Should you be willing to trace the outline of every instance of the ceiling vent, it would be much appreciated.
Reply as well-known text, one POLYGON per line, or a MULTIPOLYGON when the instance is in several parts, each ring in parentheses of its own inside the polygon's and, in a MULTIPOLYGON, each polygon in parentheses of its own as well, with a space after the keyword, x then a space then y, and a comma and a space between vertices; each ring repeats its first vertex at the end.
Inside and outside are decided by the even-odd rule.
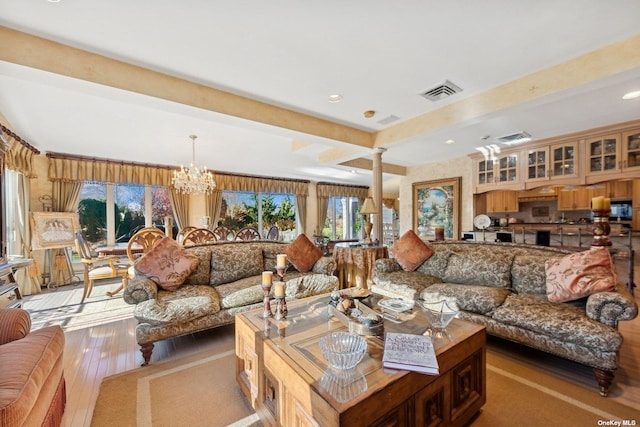
POLYGON ((428 90, 421 94, 421 96, 431 101, 435 102, 446 98, 462 91, 462 89, 448 80, 445 80, 444 82, 428 90))
POLYGON ((396 121, 399 120, 399 117, 394 115, 390 115, 376 122, 379 124, 383 125, 387 125, 396 121))
POLYGON ((531 140, 531 135, 525 131, 521 131, 515 133, 503 136, 497 138, 497 141, 503 144, 507 145, 511 145, 529 141, 531 140))

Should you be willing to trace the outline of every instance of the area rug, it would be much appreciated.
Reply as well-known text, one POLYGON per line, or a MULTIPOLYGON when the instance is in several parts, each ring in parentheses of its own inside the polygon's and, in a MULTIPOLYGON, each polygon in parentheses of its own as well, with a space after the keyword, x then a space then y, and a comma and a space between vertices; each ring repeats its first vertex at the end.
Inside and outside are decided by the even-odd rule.
MULTIPOLYGON (((105 378, 102 384, 93 415, 92 426, 230 426, 237 427, 261 425, 257 416, 244 398, 235 380, 235 358, 232 349, 219 349, 164 363, 159 363, 105 378)), ((492 426, 591 425, 596 426, 612 420, 629 420, 628 425, 638 425, 640 409, 623 405, 612 399, 600 397, 595 388, 586 388, 537 369, 489 348, 487 352, 487 402, 471 423, 472 426, 492 426)))

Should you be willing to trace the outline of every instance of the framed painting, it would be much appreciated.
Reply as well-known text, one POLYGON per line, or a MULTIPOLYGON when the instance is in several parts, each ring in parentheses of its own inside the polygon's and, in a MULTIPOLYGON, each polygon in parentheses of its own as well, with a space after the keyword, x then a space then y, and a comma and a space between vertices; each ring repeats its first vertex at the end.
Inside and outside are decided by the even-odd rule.
POLYGON ((72 247, 75 243, 75 233, 79 228, 79 217, 77 213, 67 212, 32 212, 32 250, 50 249, 72 247))
POLYGON ((428 240, 435 240, 435 234, 436 228, 442 227, 444 231, 444 238, 457 240, 461 234, 459 228, 461 211, 460 202, 461 177, 413 183, 413 187, 412 214, 413 230, 420 238, 428 240))

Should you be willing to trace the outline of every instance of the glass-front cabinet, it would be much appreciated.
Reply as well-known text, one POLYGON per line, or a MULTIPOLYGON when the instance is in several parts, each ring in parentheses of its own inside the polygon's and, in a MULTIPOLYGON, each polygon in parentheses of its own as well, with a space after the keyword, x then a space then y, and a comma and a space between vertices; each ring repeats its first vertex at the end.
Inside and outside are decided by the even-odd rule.
POLYGON ((576 163, 578 156, 578 142, 574 141, 539 147, 530 149, 526 151, 526 173, 525 182, 531 182, 549 180, 560 180, 564 178, 574 178, 578 176, 578 169, 576 163))
POLYGON ((626 170, 640 170, 640 128, 630 132, 624 133, 622 138, 623 146, 622 156, 623 160, 622 168, 626 170))
POLYGON ((619 160, 620 135, 609 135, 601 137, 586 140, 587 156, 587 173, 590 175, 615 173, 619 167, 619 160))
POLYGON ((511 153, 496 156, 493 158, 484 158, 476 161, 476 190, 480 192, 495 189, 517 189, 520 179, 518 157, 518 153, 511 153))

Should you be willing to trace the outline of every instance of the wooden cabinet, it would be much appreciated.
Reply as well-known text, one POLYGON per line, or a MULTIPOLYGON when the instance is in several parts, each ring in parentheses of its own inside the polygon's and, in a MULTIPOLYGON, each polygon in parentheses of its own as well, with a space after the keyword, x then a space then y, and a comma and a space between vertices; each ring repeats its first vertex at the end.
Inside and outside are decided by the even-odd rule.
POLYGON ((614 200, 631 200, 633 196, 632 193, 633 181, 629 180, 624 181, 620 180, 618 181, 611 181, 606 183, 606 196, 614 200))
POLYGON ((22 307, 22 297, 18 287, 14 279, 11 268, 7 266, 7 267, 0 269, 0 308, 18 308, 22 307))
POLYGON ((499 190, 497 191, 491 191, 486 194, 486 209, 488 213, 495 213, 518 212, 519 210, 518 191, 499 190))
POLYGON ((596 182, 597 179, 609 178, 610 179, 619 179, 621 174, 627 176, 631 176, 635 173, 640 172, 640 129, 636 129, 620 134, 613 134, 591 138, 586 140, 586 162, 585 173, 587 178, 587 182, 596 182))
POLYGON ((562 189, 558 194, 558 200, 557 209, 558 211, 577 210, 591 210, 591 199, 594 197, 606 195, 606 187, 597 188, 575 187, 575 190, 568 190, 562 189))
POLYGON ((553 200, 557 200, 558 191, 557 187, 546 186, 524 191, 518 191, 518 199, 520 202, 527 201, 553 200))
POLYGON ((518 153, 510 153, 491 159, 482 159, 476 161, 476 171, 475 175, 476 181, 476 190, 479 192, 500 188, 517 190, 520 186, 520 179, 518 157, 518 153))
POLYGON ((558 143, 552 145, 539 147, 526 150, 526 171, 524 179, 526 182, 549 181, 561 181, 570 178, 578 178, 578 167, 577 163, 578 155, 578 141, 558 143))

